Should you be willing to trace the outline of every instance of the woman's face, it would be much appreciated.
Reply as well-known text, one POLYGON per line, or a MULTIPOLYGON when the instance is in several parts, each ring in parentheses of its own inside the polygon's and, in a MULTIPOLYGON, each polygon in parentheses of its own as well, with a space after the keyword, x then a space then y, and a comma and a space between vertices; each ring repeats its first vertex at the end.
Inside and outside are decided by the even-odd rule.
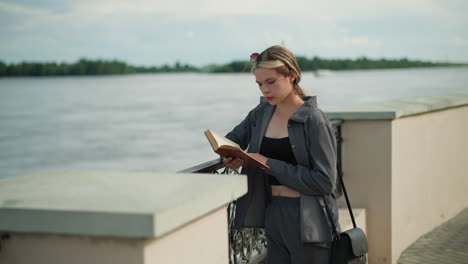
POLYGON ((272 69, 262 68, 256 68, 254 72, 255 77, 261 91, 264 96, 269 102, 270 104, 275 105, 281 103, 284 99, 288 97, 293 90, 293 75, 285 76, 279 73, 272 69))

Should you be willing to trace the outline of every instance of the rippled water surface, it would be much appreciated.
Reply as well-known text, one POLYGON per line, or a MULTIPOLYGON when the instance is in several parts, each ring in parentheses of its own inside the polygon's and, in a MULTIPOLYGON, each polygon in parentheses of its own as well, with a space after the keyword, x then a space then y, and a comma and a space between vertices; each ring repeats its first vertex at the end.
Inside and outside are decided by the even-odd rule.
MULTIPOLYGON (((141 171, 177 171, 216 158, 202 132, 208 128, 224 134, 244 118, 248 111, 258 103, 260 93, 251 74, 148 74, 140 75, 93 77, 0 78, 0 178, 19 175, 34 171, 59 168, 77 169, 141 171)), ((325 110, 330 107, 409 97, 442 94, 468 94, 468 68, 435 68, 424 69, 335 72, 318 78, 311 73, 303 73, 302 85, 308 94, 318 96, 319 106, 325 110)))

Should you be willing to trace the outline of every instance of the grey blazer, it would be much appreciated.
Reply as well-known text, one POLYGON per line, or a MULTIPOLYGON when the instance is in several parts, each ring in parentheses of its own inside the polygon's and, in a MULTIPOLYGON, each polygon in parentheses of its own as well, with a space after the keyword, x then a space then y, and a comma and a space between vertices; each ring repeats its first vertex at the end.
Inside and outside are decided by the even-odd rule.
MULTIPOLYGON (((327 204, 331 211, 331 217, 340 232, 337 203, 333 193, 337 175, 337 164, 336 143, 333 128, 324 114, 317 106, 316 96, 311 97, 302 97, 305 102, 288 120, 288 127, 289 139, 298 165, 293 165, 283 161, 269 158, 267 162, 269 169, 261 169, 253 167, 243 168, 241 173, 248 176, 248 193, 237 200, 235 228, 246 227, 264 227, 265 212, 271 193, 266 173, 273 175, 281 184, 296 190, 301 193, 300 200, 300 213, 302 237, 302 242, 332 242, 332 232, 322 196, 327 204)), ((246 118, 225 136, 237 143, 244 149, 248 148, 248 152, 258 153, 260 148, 263 137, 276 107, 269 104, 265 98, 261 97, 260 104, 250 111, 246 118)))

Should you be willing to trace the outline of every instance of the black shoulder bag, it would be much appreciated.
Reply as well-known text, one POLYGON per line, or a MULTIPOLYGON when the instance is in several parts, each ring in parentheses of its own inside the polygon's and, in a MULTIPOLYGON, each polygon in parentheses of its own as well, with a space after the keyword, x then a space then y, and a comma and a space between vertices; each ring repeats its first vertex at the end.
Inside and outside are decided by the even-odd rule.
POLYGON ((353 228, 343 232, 339 233, 331 216, 330 210, 324 198, 324 202, 330 222, 332 225, 334 236, 332 243, 330 264, 365 264, 367 260, 366 255, 368 251, 368 244, 366 236, 362 229, 357 227, 346 190, 344 182, 340 173, 338 173, 342 186, 343 192, 351 218, 353 224, 353 228))

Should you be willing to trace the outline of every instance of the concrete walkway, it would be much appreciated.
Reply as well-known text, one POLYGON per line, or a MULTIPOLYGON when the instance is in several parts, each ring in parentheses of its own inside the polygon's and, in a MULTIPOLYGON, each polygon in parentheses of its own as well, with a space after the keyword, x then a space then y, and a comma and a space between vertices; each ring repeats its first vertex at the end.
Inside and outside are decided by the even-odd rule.
POLYGON ((456 216, 420 238, 413 244, 403 252, 398 261, 398 264, 454 264, 468 264, 468 208, 466 208, 456 216))

